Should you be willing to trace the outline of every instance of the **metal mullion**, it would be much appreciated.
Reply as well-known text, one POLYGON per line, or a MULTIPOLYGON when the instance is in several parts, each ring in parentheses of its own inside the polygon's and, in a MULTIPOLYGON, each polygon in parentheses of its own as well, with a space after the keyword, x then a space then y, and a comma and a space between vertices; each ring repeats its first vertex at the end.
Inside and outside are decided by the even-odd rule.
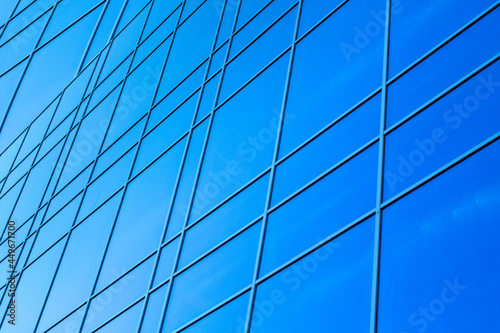
POLYGON ((263 254, 264 243, 266 234, 267 224, 269 216, 269 210, 272 200, 272 194, 278 159, 279 159, 279 153, 281 137, 283 129, 291 78, 298 35, 303 2, 302 0, 299 0, 297 7, 297 14, 293 40, 290 51, 289 61, 282 100, 280 113, 278 130, 276 136, 274 152, 269 178, 269 182, 266 200, 259 241, 258 245, 253 278, 250 293, 246 317, 245 328, 244 332, 249 333, 251 329, 252 314, 253 312, 256 295, 257 281, 259 277, 259 272, 263 254))
POLYGON ((372 283, 371 308, 370 317, 370 333, 377 333, 378 313, 379 284, 380 272, 380 265, 382 222, 382 210, 381 206, 383 202, 384 160, 385 162, 385 134, 387 107, 388 89, 389 58, 390 38, 391 16, 391 0, 386 0, 386 17, 384 39, 384 53, 382 79, 382 90, 381 95, 382 99, 380 117, 379 148, 376 198, 375 221, 374 239, 373 260, 372 283))
MULTIPOLYGON (((169 285, 168 285, 165 299, 158 327, 158 333, 162 332, 162 328, 165 321, 169 303, 172 292, 174 282, 173 278, 175 274, 179 261, 184 239, 186 228, 189 222, 191 211, 193 205, 198 184, 209 140, 213 122, 215 110, 220 93, 224 76, 226 65, 229 55, 230 46, 232 42, 232 33, 228 42, 228 47, 221 70, 221 77, 217 87, 217 91, 215 95, 212 109, 209 114, 208 125, 196 173, 186 214, 183 227, 179 236, 179 242, 177 251, 173 266, 169 285)), ((226 0, 222 9, 216 34, 215 35, 211 53, 209 59, 213 57, 215 46, 216 48, 219 30, 225 15, 225 11, 227 4, 227 0, 226 0)), ((241 5, 241 0, 239 0, 232 28, 232 32, 234 32, 241 5)), ((207 78, 210 68, 208 65, 205 74, 205 79, 207 78)), ((195 126, 196 118, 196 113, 193 118, 193 127, 195 126)), ((202 97, 202 94, 200 94, 197 107, 198 107, 202 97)), ((180 17, 182 17, 182 13, 181 11, 180 17)))

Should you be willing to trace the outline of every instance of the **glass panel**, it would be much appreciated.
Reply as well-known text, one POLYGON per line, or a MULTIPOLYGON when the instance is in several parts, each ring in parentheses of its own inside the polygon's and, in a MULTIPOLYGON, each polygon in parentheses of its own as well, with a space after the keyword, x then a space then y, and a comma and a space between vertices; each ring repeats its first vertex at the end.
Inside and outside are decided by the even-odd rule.
MULTIPOLYGON (((117 195, 97 211, 81 224, 73 230, 56 276, 41 319, 39 327, 42 331, 50 326, 63 316, 71 311, 88 298, 92 289, 115 216, 121 195, 117 195)), ((115 276, 122 272, 114 271, 115 276)))
POLYGON ((139 320, 142 312, 143 306, 143 301, 141 301, 114 319, 112 321, 96 331, 94 332, 103 333, 108 333, 125 332, 135 330, 139 323, 139 320))
POLYGON ((196 120, 197 122, 202 119, 213 110, 215 101, 219 87, 221 74, 219 73, 207 82, 205 84, 200 102, 196 120))
POLYGON ((284 156, 329 123, 358 103, 380 86, 382 74, 384 36, 383 27, 378 23, 372 27, 364 24, 372 19, 370 12, 375 8, 384 8, 384 0, 367 1, 353 0, 348 2, 338 11, 315 29, 297 45, 294 61, 287 103, 286 115, 290 118, 294 118, 293 122, 284 128, 280 146, 280 156, 284 156), (356 32, 360 26, 369 29, 373 38, 363 44, 362 52, 352 45, 359 43, 356 32))
POLYGON ((236 28, 238 29, 246 23, 263 8, 271 1, 269 0, 241 0, 241 4, 236 28))
POLYGON ((375 207, 377 182, 378 145, 373 145, 361 154, 339 168, 269 215, 260 272, 262 276, 311 247, 319 241, 340 230, 375 207))
POLYGON ((264 332, 316 332, 320 333, 341 332, 370 332, 373 256, 374 222, 372 218, 330 242, 273 277, 258 287, 252 316, 251 333, 264 332))
POLYGON ((248 285, 252 282, 258 243, 261 226, 259 222, 241 235, 230 242, 222 248, 200 262, 195 266, 180 275, 175 279, 162 331, 170 332, 191 320, 248 285))
POLYGON ((174 0, 170 1, 154 1, 152 9, 145 27, 144 34, 144 38, 146 37, 163 22, 167 19, 168 16, 173 15, 169 19, 176 23, 177 23, 178 17, 180 10, 173 11, 180 5, 181 1, 179 0, 174 0))
POLYGON ((157 290, 150 295, 147 306, 146 310, 140 331, 144 333, 156 332, 158 329, 166 296, 169 284, 167 283, 157 290))
POLYGON ((180 332, 185 333, 200 333, 209 332, 226 333, 243 332, 249 299, 249 293, 245 293, 220 309, 180 332))
MULTIPOLYGON (((130 304, 146 293, 148 286, 154 262, 154 255, 141 264, 129 273, 117 281, 92 299, 82 330, 84 332, 89 332, 96 328, 130 304)), ((138 322, 133 327, 134 333, 137 328, 138 322)), ((113 332, 125 332, 127 331, 118 330, 113 332)))
MULTIPOLYGON (((299 28, 299 36, 301 36, 311 28, 324 17, 329 13, 335 9, 345 1, 343 0, 330 0, 326 1, 308 0, 303 0, 301 16, 299 28)), ((383 27, 386 24, 381 23, 383 27)), ((382 19, 385 20, 385 18, 382 19)))
POLYGON ((500 130, 500 114, 497 107, 500 102, 500 61, 497 61, 445 97, 387 136, 386 147, 384 198, 388 198, 420 180, 500 130))
POLYGON ((213 125, 202 169, 195 196, 194 208, 189 220, 193 221, 197 219, 232 193, 255 177, 271 164, 275 143, 278 115, 282 103, 284 83, 288 65, 288 56, 287 54, 260 75, 247 86, 216 111, 213 125), (252 113, 252 117, 247 116, 252 113))
MULTIPOLYGON (((462 1, 458 6, 456 1, 448 0, 439 0, 430 2, 406 0, 392 0, 391 34, 390 57, 390 76, 395 75, 430 50, 484 10, 497 1, 494 0, 462 1)), ((475 37, 480 37, 480 35, 475 35, 475 37)), ((477 51, 480 49, 473 49, 477 51)))
POLYGON ((497 310, 500 306, 500 289, 497 278, 500 273, 499 246, 500 226, 498 222, 500 217, 500 184, 499 163, 500 145, 498 141, 389 207, 383 212, 378 330, 382 332, 418 331, 423 332, 468 332, 476 330, 477 323, 481 322, 481 330, 485 332, 496 332, 500 324, 497 310))
MULTIPOLYGON (((277 167, 272 195, 272 205, 276 204, 299 189, 313 179, 318 176, 329 168, 338 163, 372 139, 379 135, 381 98, 377 95, 362 105, 337 123, 332 127, 288 158, 277 167)), ((285 119, 284 126, 286 127, 291 120, 285 119)))
POLYGON ((215 211, 200 221, 186 232, 179 264, 179 269, 183 267, 209 250, 219 243, 262 215, 264 211, 266 196, 270 178, 266 175, 237 195, 215 211))
POLYGON ((161 249, 161 254, 155 275, 153 286, 154 287, 160 283, 171 277, 178 249, 179 241, 179 236, 161 249))
MULTIPOLYGON (((18 85, 21 76, 27 64, 27 59, 7 73, 0 77, 0 119, 4 120, 3 119, 6 114, 9 104, 18 85)), ((0 149, 2 152, 6 147, 12 141, 14 137, 12 137, 7 140, 7 145, 3 145, 0 149)))
POLYGON ((500 46, 497 42, 500 38, 500 29, 496 24, 500 19, 500 8, 499 7, 445 46, 389 86, 388 93, 388 101, 387 122, 389 127, 423 105, 435 96, 493 57, 497 55, 500 50, 500 46))
POLYGON ((106 286, 116 278, 112 274, 113 270, 125 271, 131 267, 158 247, 170 204, 185 144, 186 141, 182 141, 148 168, 129 184, 121 208, 98 282, 98 290, 106 286), (130 246, 124 247, 123 244, 135 244, 141 242, 141 246, 130 246))

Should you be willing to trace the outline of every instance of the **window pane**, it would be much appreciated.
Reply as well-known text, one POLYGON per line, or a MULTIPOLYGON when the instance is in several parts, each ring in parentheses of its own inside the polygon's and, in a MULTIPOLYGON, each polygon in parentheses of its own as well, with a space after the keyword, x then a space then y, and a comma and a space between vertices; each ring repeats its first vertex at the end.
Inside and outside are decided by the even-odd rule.
POLYGON ((481 323, 481 332, 497 332, 500 324, 497 310, 500 306, 500 288, 497 281, 500 274, 499 246, 500 228, 500 176, 498 172, 500 148, 499 142, 495 142, 439 177, 387 208, 383 213, 379 316, 379 332, 417 331, 434 332, 471 332, 477 330, 477 323, 481 323))

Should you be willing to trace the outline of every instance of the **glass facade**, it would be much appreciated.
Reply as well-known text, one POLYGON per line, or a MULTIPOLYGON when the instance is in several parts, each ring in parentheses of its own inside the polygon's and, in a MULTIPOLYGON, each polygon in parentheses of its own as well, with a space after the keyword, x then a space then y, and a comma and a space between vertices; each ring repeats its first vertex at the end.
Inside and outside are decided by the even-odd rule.
POLYGON ((192 333, 329 332, 363 333, 500 332, 500 40, 500 1, 496 0, 75 0, 1 0, 0 7, 0 332, 179 332, 192 333))

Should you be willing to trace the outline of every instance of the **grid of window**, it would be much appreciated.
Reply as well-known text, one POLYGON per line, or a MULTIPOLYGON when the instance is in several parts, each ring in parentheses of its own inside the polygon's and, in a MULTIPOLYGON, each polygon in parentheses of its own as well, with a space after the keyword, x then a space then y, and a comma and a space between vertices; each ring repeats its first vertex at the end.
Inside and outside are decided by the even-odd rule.
POLYGON ((475 331, 500 332, 499 246, 500 188, 500 90, 500 0, 459 1, 365 0, 4 0, 0 13, 0 304, 1 332, 470 332, 475 331), (16 293, 11 297, 11 281, 15 281, 16 293), (15 237, 8 230, 14 223, 15 237))

